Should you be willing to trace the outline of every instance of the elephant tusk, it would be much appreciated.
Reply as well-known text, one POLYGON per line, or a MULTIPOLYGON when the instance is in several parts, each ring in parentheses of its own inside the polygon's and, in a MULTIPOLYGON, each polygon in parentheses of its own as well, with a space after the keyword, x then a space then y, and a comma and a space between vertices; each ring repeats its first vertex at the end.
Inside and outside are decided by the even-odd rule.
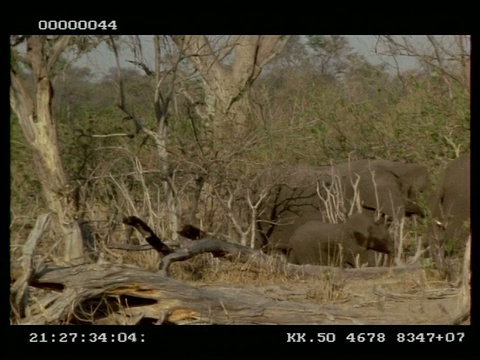
POLYGON ((434 219, 435 224, 443 229, 447 228, 446 227, 445 224, 436 219, 434 219))

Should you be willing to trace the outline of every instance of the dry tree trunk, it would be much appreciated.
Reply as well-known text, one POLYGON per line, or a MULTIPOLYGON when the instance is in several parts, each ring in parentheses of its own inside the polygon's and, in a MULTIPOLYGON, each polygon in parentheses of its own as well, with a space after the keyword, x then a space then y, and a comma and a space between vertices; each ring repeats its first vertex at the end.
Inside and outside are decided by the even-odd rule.
MULTIPOLYGON (((128 265, 108 264, 90 264, 65 268, 44 266, 31 277, 30 286, 54 290, 58 292, 39 300, 29 310, 30 316, 19 321, 23 324, 84 324, 89 323, 102 324, 128 324, 132 325, 149 323, 164 324, 349 324, 374 323, 380 320, 374 315, 365 314, 361 311, 347 310, 343 306, 326 304, 311 304, 287 299, 295 296, 295 290, 291 291, 273 286, 263 289, 259 287, 210 285, 205 288, 198 287, 155 273, 128 265), (271 298, 266 295, 273 291, 277 293, 271 298), (286 300, 278 301, 278 297, 286 300)), ((313 266, 301 266, 285 263, 287 271, 301 277, 312 276, 317 279, 326 269, 332 278, 332 268, 313 266)), ((268 256, 263 254, 264 258, 249 258, 249 265, 260 264, 265 267, 268 256)))
POLYGON ((140 269, 123 265, 102 264, 92 264, 66 268, 45 268, 36 274, 31 283, 35 287, 61 289, 61 296, 50 297, 41 302, 42 310, 32 311, 32 316, 22 320, 23 324, 106 323, 137 324, 148 322, 159 324, 339 324, 351 324, 355 322, 354 318, 361 319, 362 315, 360 311, 346 311, 335 306, 299 303, 292 301, 279 301, 268 298, 255 290, 224 288, 201 289, 176 280, 140 269))
POLYGON ((74 218, 78 207, 78 200, 76 190, 71 187, 61 159, 58 146, 56 126, 52 109, 53 88, 51 82, 53 68, 60 55, 69 44, 71 36, 61 36, 48 48, 47 36, 30 36, 27 40, 27 61, 32 70, 35 86, 34 95, 29 92, 24 82, 14 69, 11 69, 11 81, 10 100, 11 106, 21 126, 23 133, 33 152, 37 175, 42 187, 43 193, 47 206, 54 215, 54 226, 65 239, 64 261, 78 263, 83 261, 84 252, 80 227, 74 218))
POLYGON ((212 45, 213 40, 204 35, 176 35, 171 37, 182 53, 188 56, 202 77, 206 95, 207 111, 206 121, 212 121, 212 127, 214 138, 218 138, 229 134, 233 131, 237 134, 244 134, 247 117, 245 113, 249 105, 245 96, 252 84, 260 74, 264 66, 282 51, 290 36, 280 35, 270 35, 266 36, 250 35, 217 39, 224 42, 222 47, 216 48, 212 45), (233 54, 231 65, 224 62, 227 56, 233 54))

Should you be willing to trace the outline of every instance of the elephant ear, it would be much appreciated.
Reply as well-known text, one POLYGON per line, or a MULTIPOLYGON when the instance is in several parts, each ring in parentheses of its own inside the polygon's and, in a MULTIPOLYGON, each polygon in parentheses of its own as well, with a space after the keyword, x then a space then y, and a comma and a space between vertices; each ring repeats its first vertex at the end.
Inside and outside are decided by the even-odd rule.
POLYGON ((362 175, 360 183, 360 196, 363 207, 376 209, 394 219, 405 212, 405 201, 400 188, 400 184, 397 176, 391 172, 381 168, 379 168, 375 170, 374 177, 372 180, 372 175, 369 171, 365 171, 362 175))
POLYGON ((361 231, 355 230, 353 231, 353 235, 358 245, 366 248, 368 243, 368 234, 365 233, 361 231))

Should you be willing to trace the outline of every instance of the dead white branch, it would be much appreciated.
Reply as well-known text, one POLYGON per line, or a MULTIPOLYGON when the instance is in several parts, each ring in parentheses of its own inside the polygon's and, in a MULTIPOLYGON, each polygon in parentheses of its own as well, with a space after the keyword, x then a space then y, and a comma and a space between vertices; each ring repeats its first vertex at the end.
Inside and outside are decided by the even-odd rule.
POLYGON ((26 314, 25 312, 28 300, 28 284, 31 277, 35 270, 35 267, 33 261, 33 255, 38 242, 42 236, 49 224, 50 220, 49 214, 47 213, 39 216, 23 248, 23 252, 21 260, 22 275, 15 281, 11 288, 11 295, 14 308, 19 318, 23 318, 26 314))

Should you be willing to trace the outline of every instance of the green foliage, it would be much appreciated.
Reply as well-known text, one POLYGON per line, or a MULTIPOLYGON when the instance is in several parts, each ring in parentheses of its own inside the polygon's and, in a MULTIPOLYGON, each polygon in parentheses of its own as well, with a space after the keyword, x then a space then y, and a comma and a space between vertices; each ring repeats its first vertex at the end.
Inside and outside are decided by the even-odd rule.
MULTIPOLYGON (((335 162, 347 160, 351 156, 358 158, 385 158, 393 160, 417 162, 423 163, 434 169, 446 158, 455 158, 455 148, 459 146, 462 152, 469 148, 469 95, 459 86, 452 85, 450 91, 453 97, 447 101, 445 89, 430 78, 416 79, 413 86, 406 85, 406 89, 398 89, 398 82, 376 69, 373 77, 365 77, 364 82, 359 74, 334 83, 307 82, 303 85, 295 83, 293 89, 289 89, 287 85, 275 92, 271 91, 272 97, 268 102, 276 108, 276 116, 269 125, 272 132, 287 132, 291 141, 287 148, 295 149, 298 138, 303 138, 301 145, 306 163, 328 163, 331 159, 335 162)), ((372 76, 372 72, 368 70, 365 76, 372 76)), ((282 160, 286 154, 281 153, 282 160)))

